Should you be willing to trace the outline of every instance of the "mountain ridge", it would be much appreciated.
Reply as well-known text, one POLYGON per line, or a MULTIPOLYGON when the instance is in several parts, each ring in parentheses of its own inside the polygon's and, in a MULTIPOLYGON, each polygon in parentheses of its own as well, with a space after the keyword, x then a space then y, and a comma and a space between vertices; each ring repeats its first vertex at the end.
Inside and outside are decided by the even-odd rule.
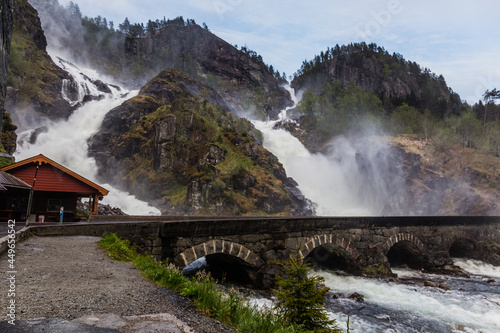
MULTIPOLYGON (((278 111, 292 104, 288 91, 280 87, 280 77, 253 51, 244 48, 240 51, 190 20, 179 18, 163 22, 165 26, 141 37, 127 36, 104 26, 102 18, 90 19, 74 12, 69 15, 69 23, 79 19, 87 34, 75 36, 74 41, 86 41, 83 46, 100 51, 89 62, 97 63, 108 55, 109 73, 116 77, 128 78, 136 86, 143 81, 141 94, 111 112, 100 131, 91 141, 91 149, 100 165, 103 179, 112 177, 111 170, 121 172, 115 181, 144 198, 166 205, 165 212, 199 214, 207 211, 244 214, 280 214, 265 197, 281 202, 275 206, 287 214, 303 214, 308 210, 306 201, 286 174, 280 163, 262 148, 260 136, 247 121, 232 119, 233 115, 276 119, 278 111), (148 80, 157 67, 170 66, 185 72, 162 72, 168 79, 162 81, 161 76, 148 80), (184 183, 179 187, 173 186, 163 172, 175 164, 174 178, 184 183), (195 160, 181 163, 168 155, 162 145, 179 156, 191 156, 195 160), (155 90, 171 91, 171 96, 159 98, 146 93, 155 90), (145 178, 154 190, 148 191, 139 183, 145 178), (270 187, 255 189, 258 179, 263 183, 269 181, 270 187), (235 159, 232 168, 218 169, 230 159, 235 159), (258 174, 250 172, 261 163, 267 167, 258 174), (206 196, 214 190, 218 193, 213 203, 206 196), (163 190, 151 179, 161 179, 165 181, 163 190), (118 39, 105 42, 97 37, 114 36, 118 39), (118 114, 123 113, 114 118, 122 128, 112 125, 111 117, 118 114), (187 125, 194 120, 199 128, 195 131, 187 125), (207 119, 208 108, 218 115, 207 119), (255 196, 245 202, 245 192, 255 196), (109 146, 106 138, 114 140, 115 146, 109 146), (144 114, 134 116, 133 107, 144 114), (145 165, 154 175, 143 173, 145 165), (179 142, 189 143, 190 147, 183 147, 179 142), (114 55, 109 53, 119 44, 114 55), (223 209, 223 200, 230 203, 223 209), (138 76, 142 72, 149 72, 143 77, 138 76), (221 150, 221 143, 228 147, 221 150)), ((373 122, 392 135, 416 135, 437 150, 441 146, 460 147, 499 155, 500 138, 496 123, 500 109, 493 104, 469 106, 463 104, 442 78, 396 54, 391 55, 377 45, 360 43, 336 47, 304 64, 291 83, 295 88, 305 90, 301 101, 290 113, 295 122, 285 122, 280 125, 299 138, 312 153, 322 153, 332 138, 342 135, 357 135, 366 123, 373 122)), ((66 102, 61 96, 62 81, 68 79, 68 74, 54 71, 57 75, 47 75, 52 86, 44 100, 39 100, 40 82, 37 76, 25 76, 15 71, 10 80, 37 87, 24 99, 42 107, 34 109, 51 119, 65 119, 72 113, 73 107, 65 105, 56 113, 53 108, 57 99, 66 102)), ((22 67, 49 69, 46 64, 39 66, 34 60, 48 58, 38 37, 41 29, 33 10, 26 10, 26 20, 34 19, 33 32, 15 35, 14 65, 20 49, 25 41, 30 53, 41 52, 39 57, 23 57, 22 67)), ((412 165, 413 155, 401 153, 402 158, 396 160, 415 183, 422 184, 420 177, 427 177, 430 172, 418 173, 412 165)), ((413 187, 419 199, 428 194, 432 184, 423 182, 425 190, 413 187)), ((24 0, 17 0, 25 9, 30 5, 24 0)), ((12 98, 13 105, 20 106, 20 98, 12 98)), ((61 39, 69 44, 72 39, 61 39)), ((494 172, 484 175, 495 177, 494 172)), ((413 210, 424 212, 423 207, 413 210)))

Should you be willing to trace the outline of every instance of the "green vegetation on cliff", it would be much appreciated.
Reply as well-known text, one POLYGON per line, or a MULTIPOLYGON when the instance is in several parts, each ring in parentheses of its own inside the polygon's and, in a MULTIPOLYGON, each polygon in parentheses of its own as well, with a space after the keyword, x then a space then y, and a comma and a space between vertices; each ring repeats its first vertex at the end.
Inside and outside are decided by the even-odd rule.
POLYGON ((294 187, 274 155, 265 150, 256 140, 260 140, 260 134, 248 120, 235 118, 223 99, 211 88, 175 70, 165 70, 145 86, 138 95, 112 111, 107 115, 100 132, 93 138, 91 150, 95 153, 98 160, 109 167, 101 169, 105 179, 107 173, 116 171, 116 167, 109 165, 109 160, 99 160, 100 152, 118 160, 123 171, 121 180, 139 196, 149 200, 161 200, 157 207, 163 207, 164 212, 170 214, 223 215, 259 215, 280 214, 289 215, 298 213, 298 203, 288 187, 294 187))
MULTIPOLYGON (((15 152, 17 136, 15 132, 18 127, 12 123, 11 117, 9 113, 4 112, 2 122, 1 135, 0 148, 0 152, 6 153, 11 155, 15 152)), ((12 159, 4 157, 0 157, 0 167, 8 165, 12 163, 12 159)))
POLYGON ((63 71, 55 65, 46 51, 47 42, 37 13, 27 0, 17 0, 14 9, 14 19, 12 39, 9 60, 9 70, 7 80, 8 91, 7 96, 7 109, 14 108, 31 109, 45 114, 52 118, 59 118, 69 116, 70 105, 61 98, 61 79, 67 77, 63 71))
POLYGON ((297 116, 302 116, 301 122, 307 131, 303 139, 306 145, 320 147, 334 136, 352 133, 360 134, 367 129, 375 128, 391 135, 399 135, 408 134, 422 136, 426 141, 433 139, 447 146, 456 144, 500 156, 500 107, 492 102, 497 92, 485 93, 485 106, 481 101, 472 107, 460 101, 459 96, 448 87, 443 77, 436 75, 414 63, 406 60, 399 54, 391 55, 382 48, 372 44, 359 43, 341 47, 329 48, 311 61, 305 61, 292 83, 295 88, 304 90, 303 97, 295 112, 297 116))

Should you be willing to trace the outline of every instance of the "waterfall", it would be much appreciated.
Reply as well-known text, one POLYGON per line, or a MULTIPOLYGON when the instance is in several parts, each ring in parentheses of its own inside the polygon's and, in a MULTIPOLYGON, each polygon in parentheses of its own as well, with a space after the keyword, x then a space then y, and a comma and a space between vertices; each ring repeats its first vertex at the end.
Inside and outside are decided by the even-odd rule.
MULTIPOLYGON (((276 127, 277 123, 285 121, 294 122, 287 115, 288 108, 281 112, 278 121, 253 121, 254 126, 263 133, 264 140, 263 146, 277 156, 283 165, 289 177, 291 177, 299 184, 299 188, 305 196, 316 204, 316 213, 321 216, 367 216, 382 215, 391 194, 399 190, 402 180, 394 175, 389 175, 387 169, 387 158, 388 145, 384 136, 373 136, 361 144, 342 136, 334 139, 329 145, 328 153, 322 154, 311 154, 299 140, 287 131, 276 127)), ((293 89, 287 86, 296 105, 297 101, 293 89)))
MULTIPOLYGON (((57 59, 56 63, 69 72, 73 79, 65 81, 62 93, 64 97, 72 105, 76 106, 80 105, 67 120, 53 121, 47 121, 43 124, 38 124, 39 128, 44 127, 43 131, 37 133, 36 141, 32 139, 35 128, 19 133, 18 138, 18 145, 15 155, 17 161, 37 155, 41 153, 90 180, 97 183, 97 168, 95 160, 88 156, 88 139, 97 132, 107 112, 120 105, 128 99, 136 95, 139 91, 125 91, 114 85, 106 84, 94 78, 100 75, 94 71, 82 69, 58 57, 51 54, 53 59, 57 59), (77 92, 71 96, 68 85, 73 85, 77 92), (87 95, 90 101, 82 104, 87 95)), ((99 184, 110 191, 108 195, 104 197, 102 203, 117 207, 129 215, 159 215, 160 211, 126 192, 121 191, 108 184, 99 184)))
MULTIPOLYGON (((343 273, 321 270, 313 272, 325 278, 325 285, 331 289, 327 296, 326 306, 331 318, 336 320, 339 327, 345 330, 345 323, 349 317, 351 329, 355 332, 373 333, 378 332, 500 332, 500 296, 497 282, 491 283, 491 278, 499 279, 500 268, 474 260, 454 259, 455 263, 475 276, 468 278, 428 274, 407 269, 394 268, 400 279, 394 282, 378 279, 349 276, 343 273), (423 285, 426 280, 447 284, 449 291, 423 285), (358 303, 347 296, 355 292, 364 296, 364 302, 358 303)), ((345 137, 338 137, 329 143, 329 147, 324 154, 311 154, 299 140, 286 131, 275 127, 280 122, 293 120, 288 118, 287 109, 280 114, 278 121, 253 121, 254 125, 264 134, 264 147, 277 156, 289 176, 295 179, 304 195, 317 204, 317 215, 379 215, 395 192, 402 193, 404 182, 397 172, 387 170, 393 168, 388 157, 388 145, 383 136, 371 136, 361 144, 345 137)), ((263 307, 272 307, 273 301, 268 297, 252 297, 251 303, 263 307)), ((288 87, 293 97, 293 90, 288 87)))

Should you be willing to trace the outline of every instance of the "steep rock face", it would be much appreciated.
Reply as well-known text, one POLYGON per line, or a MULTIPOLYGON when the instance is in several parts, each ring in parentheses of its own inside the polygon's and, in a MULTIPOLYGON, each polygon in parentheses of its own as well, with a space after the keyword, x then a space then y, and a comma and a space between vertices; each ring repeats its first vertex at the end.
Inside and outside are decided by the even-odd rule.
POLYGON ((90 154, 96 158, 101 179, 126 186, 128 191, 160 208, 163 214, 175 215, 180 214, 230 215, 241 214, 274 214, 297 215, 310 214, 308 201, 300 194, 294 181, 286 177, 285 171, 275 156, 264 149, 255 139, 259 134, 248 121, 234 118, 228 105, 215 90, 174 70, 164 70, 144 87, 138 95, 108 113, 99 131, 90 141, 90 154))
POLYGON ((15 0, 14 13, 14 21, 11 51, 9 62, 8 87, 6 108, 14 111, 23 108, 23 115, 13 114, 14 121, 24 116, 30 111, 52 119, 67 118, 71 113, 72 109, 70 105, 61 95, 62 79, 72 80, 70 75, 55 65, 46 52, 47 42, 36 10, 25 0, 15 0))
POLYGON ((6 1, 2 1, 0 4, 0 111, 2 115, 0 115, 0 120, 2 117, 4 108, 4 104, 6 92, 6 81, 7 75, 8 57, 10 50, 10 45, 11 41, 13 20, 12 19, 13 4, 11 0, 6 1))
POLYGON ((445 148, 434 142, 430 142, 410 136, 399 136, 392 139, 391 155, 394 166, 400 168, 405 181, 405 188, 388 203, 387 209, 398 207, 402 215, 496 215, 500 214, 500 185, 498 181, 500 174, 500 159, 474 150, 460 147, 445 148))
POLYGON ((125 48, 127 53, 134 61, 142 60, 146 66, 158 70, 166 68, 177 68, 192 77, 208 84, 217 90, 241 111, 248 111, 247 108, 255 108, 274 120, 284 107, 292 105, 289 93, 281 87, 278 81, 266 68, 260 57, 238 50, 233 46, 197 25, 174 21, 169 25, 151 35, 139 38, 127 38, 125 48))
MULTIPOLYGON (((9 0, 0 2, 0 136, 1 140, 0 145, 0 153, 5 152, 11 155, 14 153, 16 146, 16 136, 15 131, 16 127, 11 123, 10 114, 6 113, 4 115, 4 107, 7 88, 6 90, 7 83, 6 80, 7 76, 8 58, 9 54, 12 34, 13 16, 13 1, 9 0)), ((10 163, 10 161, 5 161, 5 157, 0 157, 0 166, 6 163, 10 163)))

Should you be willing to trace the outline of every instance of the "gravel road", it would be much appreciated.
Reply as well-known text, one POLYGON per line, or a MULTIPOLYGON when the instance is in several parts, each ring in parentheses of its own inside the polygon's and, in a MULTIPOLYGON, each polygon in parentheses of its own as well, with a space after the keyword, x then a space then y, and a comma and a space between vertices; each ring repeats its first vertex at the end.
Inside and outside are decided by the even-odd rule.
MULTIPOLYGON (((25 320, 39 318, 59 318, 70 322, 90 324, 116 330, 120 332, 235 332, 233 330, 212 319, 205 317, 193 306, 191 301, 167 289, 157 286, 145 278, 129 263, 118 262, 110 259, 99 247, 97 243, 99 238, 83 236, 65 237, 39 237, 33 236, 23 242, 16 244, 15 264, 16 274, 16 320, 25 320), (151 314, 169 314, 155 317, 169 317, 170 330, 146 328, 145 317, 136 317, 151 314), (137 325, 137 318, 142 322, 137 325)), ((9 300, 6 296, 9 283, 7 279, 8 259, 5 253, 0 256, 0 269, 4 275, 0 287, 1 293, 0 304, 1 308, 0 321, 8 321, 6 310, 9 300)))

